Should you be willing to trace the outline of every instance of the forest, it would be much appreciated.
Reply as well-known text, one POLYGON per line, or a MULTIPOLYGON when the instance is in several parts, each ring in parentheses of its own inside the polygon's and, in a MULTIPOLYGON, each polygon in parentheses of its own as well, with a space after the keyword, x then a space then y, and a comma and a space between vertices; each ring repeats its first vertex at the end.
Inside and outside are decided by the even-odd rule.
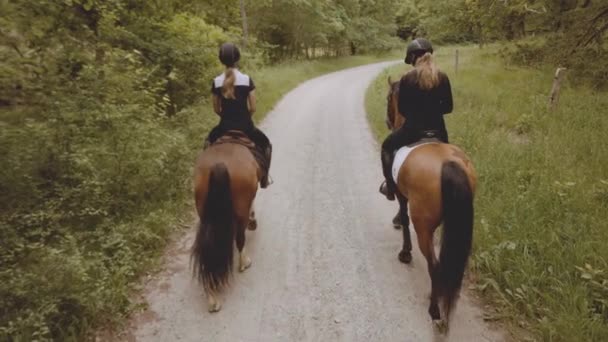
POLYGON ((500 44, 499 56, 510 64, 534 68, 566 66, 571 81, 599 92, 608 86, 608 2, 599 0, 225 0, 0 0, 0 155, 3 167, 0 171, 0 341, 89 339, 97 328, 119 324, 135 309, 131 298, 140 276, 156 266, 171 233, 189 220, 191 187, 189 178, 194 157, 210 127, 216 122, 208 103, 210 80, 222 70, 216 55, 219 44, 230 40, 240 45, 245 56, 241 67, 252 72, 268 71, 268 86, 283 87, 280 74, 271 74, 273 68, 292 70, 311 61, 345 60, 357 55, 387 56, 397 49, 400 57, 408 40, 425 35, 437 45, 468 44, 482 50, 490 44, 500 44))

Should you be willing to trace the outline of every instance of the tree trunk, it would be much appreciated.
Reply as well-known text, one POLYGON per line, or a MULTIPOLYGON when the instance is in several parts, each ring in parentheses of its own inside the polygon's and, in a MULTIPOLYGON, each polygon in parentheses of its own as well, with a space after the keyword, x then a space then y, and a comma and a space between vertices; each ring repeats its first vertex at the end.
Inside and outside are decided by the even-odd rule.
POLYGON ((247 16, 245 6, 245 0, 240 0, 240 8, 242 20, 243 34, 243 47, 245 48, 247 47, 248 39, 248 27, 247 16))
POLYGON ((484 44, 483 29, 482 25, 479 22, 477 25, 477 32, 478 38, 479 48, 483 48, 484 44))

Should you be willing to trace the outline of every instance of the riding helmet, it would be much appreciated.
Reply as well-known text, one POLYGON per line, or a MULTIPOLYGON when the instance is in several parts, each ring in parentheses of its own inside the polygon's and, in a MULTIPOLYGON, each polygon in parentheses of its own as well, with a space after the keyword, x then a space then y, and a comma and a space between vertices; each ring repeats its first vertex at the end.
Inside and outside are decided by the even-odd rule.
POLYGON ((224 43, 220 48, 219 54, 219 58, 222 64, 228 67, 233 67, 240 59, 240 52, 238 48, 235 44, 231 43, 224 43))
POLYGON ((432 54, 433 50, 432 44, 427 39, 423 38, 417 38, 411 42, 407 47, 407 51, 405 61, 406 64, 414 65, 417 58, 423 55, 428 52, 432 54))

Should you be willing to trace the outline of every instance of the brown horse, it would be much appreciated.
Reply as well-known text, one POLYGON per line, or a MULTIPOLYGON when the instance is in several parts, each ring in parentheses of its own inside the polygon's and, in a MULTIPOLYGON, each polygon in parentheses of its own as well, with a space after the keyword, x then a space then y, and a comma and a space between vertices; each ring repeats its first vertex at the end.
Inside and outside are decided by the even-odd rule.
MULTIPOLYGON (((400 219, 403 231, 403 247, 399 254, 399 260, 404 263, 410 263, 412 259, 411 251, 412 247, 409 229, 410 215, 418 240, 419 248, 426 259, 432 284, 429 313, 433 321, 443 328, 447 329, 451 310, 453 309, 459 294, 467 262, 471 251, 474 214, 473 203, 476 181, 476 175, 471 161, 463 151, 454 145, 435 142, 417 147, 410 153, 398 172, 398 192, 397 196, 400 206, 400 219), (434 232, 443 222, 443 234, 439 259, 437 258, 433 242, 434 232), (443 321, 441 314, 443 310, 443 321)), ((389 77, 389 88, 386 123, 391 130, 397 129, 406 122, 404 117, 398 113, 397 101, 399 89, 399 82, 392 83, 389 77)))
POLYGON ((251 260, 245 253, 245 229, 255 230, 257 226, 253 211, 253 203, 258 187, 258 181, 261 175, 261 171, 250 149, 252 143, 242 135, 237 134, 239 139, 222 137, 216 143, 200 153, 196 163, 194 175, 195 205, 200 219, 197 235, 192 249, 193 273, 203 285, 206 293, 210 312, 217 312, 222 308, 218 295, 229 283, 233 265, 233 247, 235 240, 239 255, 239 271, 242 272, 251 266, 251 260))

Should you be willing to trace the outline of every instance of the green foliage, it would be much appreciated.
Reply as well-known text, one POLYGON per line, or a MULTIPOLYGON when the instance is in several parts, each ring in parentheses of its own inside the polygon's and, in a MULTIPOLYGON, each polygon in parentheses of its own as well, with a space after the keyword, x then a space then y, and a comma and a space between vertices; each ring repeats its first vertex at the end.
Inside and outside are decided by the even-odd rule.
MULTIPOLYGON (((78 0, 48 1, 0 1, 0 156, 5 167, 0 170, 0 340, 89 340, 95 327, 122 323, 133 307, 131 296, 142 273, 152 271, 177 220, 191 205, 190 171, 194 156, 208 130, 218 121, 207 100, 212 78, 222 69, 217 60, 217 48, 221 42, 240 39, 240 21, 223 21, 239 12, 216 2, 117 0, 78 0)), ((253 36, 244 52, 242 67, 252 74, 258 85, 260 118, 283 94, 302 80, 327 71, 377 59, 373 57, 281 64, 266 68, 268 46, 253 36)))
POLYGON ((437 43, 454 43, 472 41, 477 38, 476 32, 479 30, 477 22, 479 19, 475 6, 470 1, 464 0, 455 0, 453 1, 424 1, 420 2, 418 11, 420 18, 416 33, 422 36, 427 36, 437 43))
MULTIPOLYGON (((504 319, 517 328, 513 330, 517 340, 525 338, 546 341, 608 341, 608 312, 606 303, 608 279, 608 227, 604 215, 608 207, 608 185, 606 163, 608 152, 603 141, 608 119, 605 114, 608 98, 604 92, 593 91, 584 86, 573 86, 569 77, 564 81, 558 109, 552 112, 547 111, 548 94, 552 83, 553 69, 526 69, 505 65, 497 55, 498 46, 489 46, 483 50, 470 47, 460 47, 460 67, 457 76, 453 68, 454 48, 442 48, 437 52, 439 65, 451 78, 455 100, 455 113, 445 116, 451 139, 471 156, 479 176, 479 186, 476 201, 475 247, 472 268, 478 275, 475 286, 493 306, 496 312, 488 312, 489 319, 504 319), (532 336, 519 336, 520 328, 531 332, 532 336)), ((383 121, 386 114, 387 74, 398 75, 405 71, 403 66, 397 66, 378 78, 368 92, 366 102, 371 124, 378 139, 388 134, 383 121)))
POLYGON ((259 38, 272 46, 271 55, 272 59, 279 59, 286 56, 295 57, 313 57, 323 55, 343 55, 361 53, 373 51, 387 51, 392 49, 399 43, 396 39, 395 8, 401 2, 396 0, 282 0, 280 1, 249 1, 247 7, 250 13, 252 28, 257 34, 259 38))
POLYGON ((425 36, 436 43, 453 43, 474 42, 482 45, 496 41, 505 41, 514 42, 502 52, 506 61, 518 63, 525 66, 538 65, 536 66, 566 67, 571 70, 571 78, 577 82, 588 84, 595 88, 604 88, 608 86, 608 52, 605 41, 608 30, 608 5, 605 1, 575 0, 520 0, 506 1, 484 0, 410 0, 402 2, 397 17, 398 31, 400 36, 406 40, 414 36, 425 36))
MULTIPOLYGON (((64 337, 81 339, 89 325, 118 320, 127 312, 132 281, 151 264, 152 256, 162 250, 172 217, 183 208, 189 188, 187 183, 192 147, 191 133, 179 128, 188 117, 170 118, 165 115, 173 105, 179 108, 196 102, 207 89, 212 70, 217 70, 216 45, 227 38, 222 31, 184 13, 146 27, 139 22, 130 27, 121 24, 136 17, 118 2, 72 1, 2 1, 0 5, 0 54, 0 109, 1 119, 0 156, 6 166, 0 172, 0 339, 43 340, 64 337), (152 35, 164 39, 146 42, 152 35), (203 52, 192 47, 207 47, 203 52)), ((195 133, 201 138, 208 123, 195 133)))

